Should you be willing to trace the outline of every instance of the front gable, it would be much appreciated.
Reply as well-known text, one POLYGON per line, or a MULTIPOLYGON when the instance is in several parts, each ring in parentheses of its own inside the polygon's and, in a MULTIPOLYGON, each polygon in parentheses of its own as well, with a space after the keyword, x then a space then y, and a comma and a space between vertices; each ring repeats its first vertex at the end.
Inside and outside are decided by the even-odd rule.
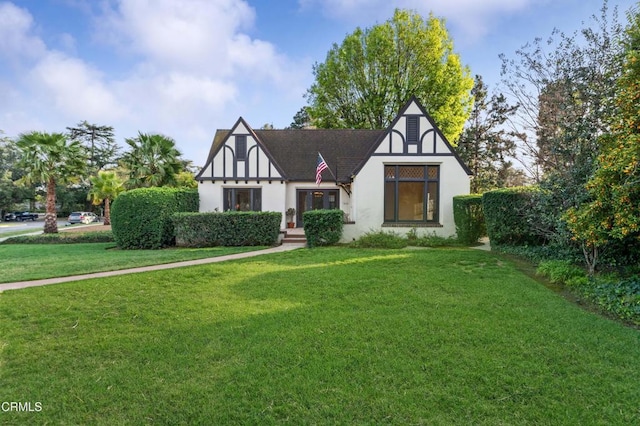
MULTIPOLYGON (((446 138, 438 128, 433 120, 415 97, 408 101, 388 128, 384 135, 373 148, 369 156, 379 156, 426 157, 451 156, 456 158, 458 163, 468 175, 472 174, 470 170, 462 161, 446 138)), ((366 157, 365 162, 370 159, 366 157)))
POLYGON ((221 134, 216 134, 210 155, 205 165, 196 177, 199 182, 220 180, 224 182, 229 181, 280 181, 284 180, 284 174, 250 126, 240 117, 230 131, 225 131, 221 134))

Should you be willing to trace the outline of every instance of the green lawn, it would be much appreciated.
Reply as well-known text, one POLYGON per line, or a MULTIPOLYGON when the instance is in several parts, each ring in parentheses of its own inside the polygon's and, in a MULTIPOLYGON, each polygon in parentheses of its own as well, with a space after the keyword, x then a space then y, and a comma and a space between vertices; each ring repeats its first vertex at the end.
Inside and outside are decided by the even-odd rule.
POLYGON ((196 249, 176 248, 157 250, 120 250, 115 248, 115 243, 86 243, 82 244, 22 244, 0 245, 0 282, 12 282, 65 276, 122 269, 158 264, 212 257, 259 249, 261 247, 221 247, 196 249))
POLYGON ((577 424, 627 425, 640 424, 640 332, 583 310, 516 270, 510 262, 491 253, 472 250, 364 250, 330 248, 301 250, 215 264, 12 291, 0 293, 0 400, 41 402, 41 412, 21 413, 0 411, 1 424, 319 424, 487 424, 577 424))

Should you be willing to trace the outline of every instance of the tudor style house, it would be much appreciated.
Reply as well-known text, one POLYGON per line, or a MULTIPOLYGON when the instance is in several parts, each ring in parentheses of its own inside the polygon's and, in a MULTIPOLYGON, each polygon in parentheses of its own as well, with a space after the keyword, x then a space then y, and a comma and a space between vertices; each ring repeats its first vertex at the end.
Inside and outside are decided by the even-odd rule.
POLYGON ((290 208, 296 209, 296 227, 303 227, 303 212, 313 209, 342 209, 345 214, 343 241, 348 242, 368 232, 388 229, 404 233, 416 227, 420 236, 426 232, 444 236, 454 235, 453 196, 469 193, 470 171, 457 155, 452 147, 416 98, 412 98, 401 110, 389 127, 383 130, 319 129, 254 130, 241 118, 228 130, 217 130, 208 157, 196 179, 199 183, 200 212, 233 210, 275 211, 283 213, 283 228, 286 224, 285 212, 290 208), (320 184, 316 180, 316 171, 319 153, 329 167, 322 172, 320 184))

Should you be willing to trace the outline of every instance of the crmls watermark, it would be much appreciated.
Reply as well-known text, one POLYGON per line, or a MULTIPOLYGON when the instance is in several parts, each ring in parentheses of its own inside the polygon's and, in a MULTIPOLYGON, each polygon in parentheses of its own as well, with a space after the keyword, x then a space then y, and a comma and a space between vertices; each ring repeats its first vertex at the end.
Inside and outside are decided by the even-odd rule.
POLYGON ((42 411, 42 402, 11 402, 5 401, 0 404, 0 411, 5 412, 38 412, 42 411))

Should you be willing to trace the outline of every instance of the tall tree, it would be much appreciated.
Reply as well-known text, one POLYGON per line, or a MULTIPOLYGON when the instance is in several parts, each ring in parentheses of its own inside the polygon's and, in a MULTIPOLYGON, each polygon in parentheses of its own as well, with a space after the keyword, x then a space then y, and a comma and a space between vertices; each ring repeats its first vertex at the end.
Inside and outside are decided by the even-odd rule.
POLYGON ((503 94, 494 94, 490 97, 481 76, 477 75, 475 79, 475 85, 471 92, 474 98, 474 102, 468 122, 458 142, 456 149, 461 158, 469 167, 474 174, 471 183, 471 191, 475 193, 481 193, 488 190, 506 186, 509 175, 507 171, 512 165, 508 158, 514 154, 515 143, 513 139, 514 135, 505 129, 505 122, 517 111, 517 106, 510 106, 503 94))
POLYGON ((610 118, 614 111, 615 82, 620 75, 621 65, 621 49, 619 45, 622 29, 617 19, 617 9, 610 10, 605 0, 599 17, 594 15, 578 32, 568 35, 555 29, 548 40, 537 39, 516 52, 517 59, 508 60, 504 55, 502 72, 505 89, 521 106, 511 122, 518 131, 517 157, 541 187, 538 198, 529 221, 546 240, 567 248, 574 244, 563 215, 568 209, 578 207, 589 199, 585 185, 594 170, 595 161, 600 151, 599 136, 610 131, 610 118))
POLYGON ((67 127, 69 139, 79 141, 88 149, 89 155, 89 164, 91 169, 96 171, 102 169, 106 166, 116 164, 120 149, 115 141, 114 130, 112 126, 100 126, 95 124, 91 124, 86 121, 82 121, 75 127, 67 127))
POLYGON ((593 200, 575 209, 568 210, 569 225, 576 238, 582 243, 586 262, 592 273, 597 263, 599 250, 609 242, 631 240, 637 249, 640 245, 640 101, 639 95, 640 91, 640 11, 636 10, 628 13, 629 24, 623 44, 625 54, 622 72, 617 84, 616 102, 617 108, 612 125, 612 132, 601 136, 602 152, 598 159, 598 168, 587 184, 588 191, 593 200))
POLYGON ((85 173, 87 157, 86 151, 78 141, 68 142, 64 134, 56 133, 31 132, 21 135, 16 143, 21 153, 21 157, 19 163, 25 172, 24 180, 31 183, 40 183, 46 185, 46 210, 44 228, 44 233, 57 233, 56 194, 56 184, 80 178, 85 173))
POLYGON ((176 185, 176 175, 184 169, 184 163, 181 159, 181 153, 175 146, 175 141, 169 137, 157 134, 145 134, 140 132, 136 138, 131 138, 124 140, 131 149, 121 157, 121 163, 129 172, 129 178, 125 185, 129 188, 160 186, 171 186, 176 185))
POLYGON ((623 30, 617 19, 617 9, 610 11, 605 0, 599 17, 595 16, 578 32, 569 35, 555 29, 547 40, 539 38, 517 50, 515 60, 502 55, 502 82, 507 92, 520 106, 512 122, 518 131, 519 138, 518 142, 519 160, 537 181, 555 173, 562 179, 575 181, 576 186, 582 186, 592 171, 593 160, 597 157, 599 147, 597 140, 601 134, 608 131, 608 122, 613 110, 615 82, 620 73, 620 48, 618 42, 623 30))
POLYGON ((290 124, 288 128, 293 129, 302 129, 311 126, 311 119, 307 110, 307 107, 303 107, 294 115, 292 123, 290 124))
POLYGON ((101 205, 104 201, 104 225, 110 225, 110 202, 116 198, 120 192, 124 191, 123 182, 118 177, 115 171, 101 171, 95 176, 90 179, 91 183, 91 187, 89 191, 89 197, 92 201, 94 205, 101 205))
POLYGON ((315 82, 306 94, 309 105, 308 112, 316 126, 323 128, 371 128, 378 129, 387 127, 400 109, 412 96, 418 97, 449 141, 455 142, 462 130, 470 110, 472 99, 469 93, 474 84, 468 68, 462 65, 459 56, 453 52, 453 42, 445 27, 444 21, 431 15, 425 20, 417 13, 397 9, 392 19, 364 30, 358 28, 344 39, 341 45, 334 44, 323 63, 314 65, 315 82))

